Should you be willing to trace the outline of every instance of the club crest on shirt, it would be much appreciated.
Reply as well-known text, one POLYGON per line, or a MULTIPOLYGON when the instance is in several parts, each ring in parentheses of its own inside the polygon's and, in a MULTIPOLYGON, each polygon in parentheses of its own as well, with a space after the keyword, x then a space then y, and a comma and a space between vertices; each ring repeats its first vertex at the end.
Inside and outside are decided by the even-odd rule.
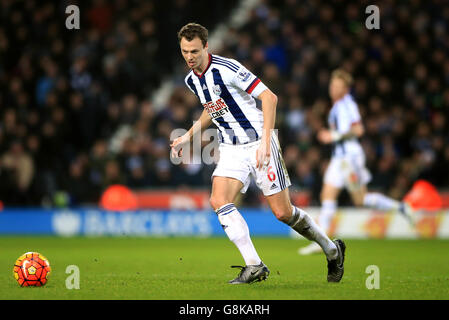
POLYGON ((244 69, 238 73, 237 77, 244 82, 248 80, 250 78, 251 74, 250 72, 245 69, 244 69))
POLYGON ((220 85, 216 84, 218 85, 214 85, 212 88, 213 91, 215 95, 220 96, 222 92, 221 89, 220 85))

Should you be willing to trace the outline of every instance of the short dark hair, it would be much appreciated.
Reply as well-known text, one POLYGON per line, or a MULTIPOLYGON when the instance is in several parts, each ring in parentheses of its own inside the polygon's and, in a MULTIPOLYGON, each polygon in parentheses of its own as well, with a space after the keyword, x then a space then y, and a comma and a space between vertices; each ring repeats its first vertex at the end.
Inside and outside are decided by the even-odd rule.
POLYGON ((178 38, 179 42, 180 42, 182 38, 186 38, 186 40, 191 41, 196 37, 198 37, 201 41, 203 45, 203 47, 205 46, 208 40, 208 31, 206 28, 199 24, 195 23, 188 23, 179 30, 178 34, 178 38))

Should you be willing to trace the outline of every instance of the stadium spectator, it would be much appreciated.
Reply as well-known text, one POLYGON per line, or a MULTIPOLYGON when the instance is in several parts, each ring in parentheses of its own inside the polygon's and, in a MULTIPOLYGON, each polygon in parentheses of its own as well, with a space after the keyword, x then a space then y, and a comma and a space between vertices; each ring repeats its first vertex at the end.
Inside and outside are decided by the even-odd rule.
POLYGON ((28 152, 24 148, 22 142, 16 140, 12 141, 8 150, 0 157, 1 179, 2 183, 5 187, 3 188, 4 195, 12 205, 30 204, 30 188, 34 178, 35 168, 33 160, 28 152))

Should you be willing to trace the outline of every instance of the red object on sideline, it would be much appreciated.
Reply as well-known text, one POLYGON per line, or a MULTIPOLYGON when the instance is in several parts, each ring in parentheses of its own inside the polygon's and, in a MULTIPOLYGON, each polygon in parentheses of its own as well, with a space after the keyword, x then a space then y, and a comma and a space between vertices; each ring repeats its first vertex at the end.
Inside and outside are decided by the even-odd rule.
POLYGON ((142 209, 203 209, 210 208, 209 202, 210 192, 209 190, 168 190, 144 190, 136 191, 135 194, 137 199, 138 207, 142 209))
POLYGON ((134 210, 138 208, 138 204, 137 199, 133 192, 125 186, 121 185, 112 185, 106 189, 103 193, 100 200, 100 205, 103 209, 108 210, 116 211, 129 210, 134 210))
POLYGON ((417 180, 414 184, 409 192, 405 196, 403 200, 411 205, 414 210, 421 209, 432 211, 438 210, 442 208, 442 199, 436 188, 430 183, 424 180, 417 180))

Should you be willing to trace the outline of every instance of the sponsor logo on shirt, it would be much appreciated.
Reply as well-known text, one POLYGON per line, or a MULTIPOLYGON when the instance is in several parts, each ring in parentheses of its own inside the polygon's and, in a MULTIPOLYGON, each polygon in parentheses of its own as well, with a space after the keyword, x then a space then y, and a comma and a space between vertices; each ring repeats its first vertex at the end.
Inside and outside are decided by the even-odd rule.
POLYGON ((213 120, 214 119, 215 119, 222 116, 227 112, 229 112, 229 108, 228 107, 222 98, 221 98, 214 102, 212 101, 202 104, 213 120))

